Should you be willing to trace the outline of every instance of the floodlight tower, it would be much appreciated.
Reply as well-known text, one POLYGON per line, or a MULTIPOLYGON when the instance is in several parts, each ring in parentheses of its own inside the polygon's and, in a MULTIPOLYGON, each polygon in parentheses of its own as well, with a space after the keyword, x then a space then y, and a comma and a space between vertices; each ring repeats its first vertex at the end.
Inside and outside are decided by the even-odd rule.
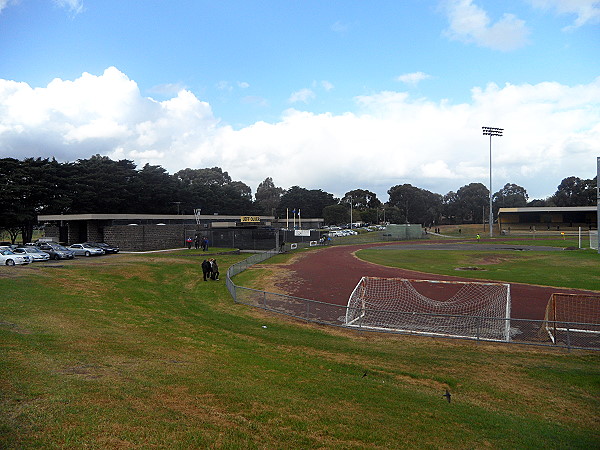
POLYGON ((352 197, 351 195, 349 199, 350 207, 350 227, 351 231, 353 227, 352 223, 353 223, 352 206, 352 197))
POLYGON ((490 139, 489 150, 490 159, 489 157, 489 179, 490 177, 489 186, 489 229, 490 237, 493 237, 493 221, 492 198, 492 136, 502 137, 504 129, 500 128, 490 127, 482 127, 483 135, 489 135, 490 139))

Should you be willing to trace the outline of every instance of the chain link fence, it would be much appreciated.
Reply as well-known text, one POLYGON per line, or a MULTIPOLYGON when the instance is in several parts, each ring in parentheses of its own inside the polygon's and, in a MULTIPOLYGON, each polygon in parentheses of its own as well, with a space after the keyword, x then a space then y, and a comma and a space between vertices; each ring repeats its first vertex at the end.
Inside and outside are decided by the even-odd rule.
MULTIPOLYGON (((238 286, 233 282, 232 278, 253 265, 264 261, 279 253, 274 250, 254 254, 245 260, 231 266, 227 271, 226 285, 235 302, 314 323, 350 329, 361 332, 375 332, 429 336, 447 338, 541 346, 570 349, 600 350, 600 324, 505 318, 472 317, 475 323, 487 324, 491 320, 501 322, 504 328, 508 320, 509 335, 506 339, 498 340, 486 338, 486 326, 475 326, 466 336, 463 330, 459 335, 453 331, 454 324, 464 321, 465 316, 453 315, 417 313, 397 313, 407 315, 406 320, 395 320, 395 323, 404 322, 408 324, 417 317, 421 318, 420 322, 427 322, 441 324, 435 332, 428 330, 393 328, 368 326, 358 321, 349 326, 346 322, 348 307, 309 299, 238 286)), ((377 311, 363 311, 363 313, 372 313, 377 311)))

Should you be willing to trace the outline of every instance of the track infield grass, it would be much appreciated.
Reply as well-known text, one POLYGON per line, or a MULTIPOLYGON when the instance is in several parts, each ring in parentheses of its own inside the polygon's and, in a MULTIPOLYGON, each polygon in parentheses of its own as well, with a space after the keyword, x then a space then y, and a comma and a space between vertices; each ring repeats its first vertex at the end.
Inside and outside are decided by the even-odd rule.
MULTIPOLYGON (((594 250, 534 251, 485 251, 467 250, 463 251, 443 250, 402 250, 397 248, 391 249, 362 249, 355 253, 358 258, 381 265, 437 274, 497 281, 512 282, 589 290, 600 290, 600 255, 594 250)), ((548 241, 544 245, 552 246, 552 242, 548 241)))
MULTIPOLYGON (((598 423, 600 407, 600 355, 590 352, 572 352, 399 336, 360 334, 306 324, 234 304, 224 285, 227 266, 243 259, 244 255, 218 255, 222 281, 202 282, 199 264, 204 255, 193 250, 155 255, 117 255, 44 266, 0 268, 0 396, 0 448, 94 448, 119 447, 200 448, 454 448, 505 447, 594 448, 600 441, 598 423), (451 404, 442 395, 447 388, 452 394, 451 404)), ((266 268, 244 275, 249 282, 270 272, 266 268)))

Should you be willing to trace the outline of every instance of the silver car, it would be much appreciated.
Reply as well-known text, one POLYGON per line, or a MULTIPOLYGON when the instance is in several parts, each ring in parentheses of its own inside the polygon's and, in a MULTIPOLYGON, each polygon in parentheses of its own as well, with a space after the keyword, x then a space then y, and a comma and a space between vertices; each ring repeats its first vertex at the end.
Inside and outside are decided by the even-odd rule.
POLYGON ((103 255, 104 251, 100 248, 94 247, 88 244, 73 244, 66 249, 73 251, 76 256, 87 256, 85 257, 103 255))
POLYGON ((30 256, 33 260, 33 262, 40 261, 47 261, 50 259, 50 255, 47 253, 42 251, 36 247, 29 246, 27 247, 19 247, 14 249, 13 252, 17 254, 30 256))
POLYGON ((27 255, 19 255, 6 248, 0 248, 0 264, 11 266, 13 266, 16 264, 30 264, 30 257, 27 255))

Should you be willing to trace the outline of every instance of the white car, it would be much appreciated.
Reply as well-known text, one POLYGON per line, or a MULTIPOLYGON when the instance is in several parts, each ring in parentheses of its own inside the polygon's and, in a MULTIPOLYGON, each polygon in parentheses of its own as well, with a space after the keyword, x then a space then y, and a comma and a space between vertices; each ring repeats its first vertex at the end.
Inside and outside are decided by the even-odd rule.
POLYGON ((13 266, 16 264, 30 264, 30 257, 27 255, 20 255, 16 254, 8 249, 4 248, 0 250, 0 264, 11 266, 13 266))
POLYGON ((76 256, 87 256, 85 257, 102 255, 105 253, 102 249, 92 246, 88 244, 73 244, 66 249, 73 251, 76 256))
POLYGON ((27 247, 22 247, 16 248, 12 251, 17 254, 30 256, 33 260, 33 262, 38 261, 47 261, 50 259, 50 255, 47 253, 42 251, 36 247, 29 246, 27 247))

